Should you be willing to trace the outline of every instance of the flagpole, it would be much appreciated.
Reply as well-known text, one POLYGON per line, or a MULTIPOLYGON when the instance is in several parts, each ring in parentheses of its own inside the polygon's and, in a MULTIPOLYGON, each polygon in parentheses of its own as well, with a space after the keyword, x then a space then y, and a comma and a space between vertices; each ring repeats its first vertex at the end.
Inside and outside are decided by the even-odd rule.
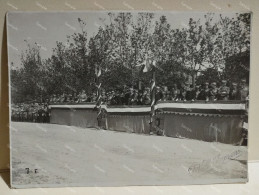
POLYGON ((97 98, 95 108, 97 108, 97 122, 98 126, 101 124, 99 124, 101 113, 101 87, 102 83, 100 81, 101 72, 101 68, 99 68, 101 67, 97 68, 96 75, 96 80, 97 94, 97 98))
POLYGON ((156 86, 156 74, 154 66, 152 69, 152 74, 151 89, 151 105, 150 120, 150 133, 153 133, 154 122, 155 112, 155 96, 156 90, 155 92, 156 86))

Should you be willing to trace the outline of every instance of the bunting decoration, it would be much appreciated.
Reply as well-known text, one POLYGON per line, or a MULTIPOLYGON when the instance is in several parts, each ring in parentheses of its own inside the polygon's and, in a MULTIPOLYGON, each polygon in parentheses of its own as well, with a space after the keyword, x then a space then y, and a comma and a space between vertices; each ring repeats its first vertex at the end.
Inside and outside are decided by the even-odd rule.
POLYGON ((151 81, 151 105, 150 120, 150 133, 154 132, 153 131, 153 129, 155 114, 155 102, 156 104, 155 98, 156 88, 155 73, 155 69, 152 69, 152 77, 153 77, 151 81))
POLYGON ((151 103, 150 122, 149 121, 150 127, 150 133, 153 133, 155 116, 155 106, 156 100, 155 102, 156 88, 156 78, 155 74, 156 62, 152 57, 148 57, 148 56, 146 53, 144 62, 136 66, 143 66, 145 67, 141 70, 144 72, 152 72, 151 87, 150 86, 151 96, 151 103))
POLYGON ((95 109, 97 109, 97 120, 100 119, 101 115, 101 110, 102 112, 101 107, 101 87, 102 83, 100 82, 100 78, 102 71, 101 73, 101 68, 99 67, 100 68, 96 68, 96 81, 97 93, 97 97, 96 102, 95 109))

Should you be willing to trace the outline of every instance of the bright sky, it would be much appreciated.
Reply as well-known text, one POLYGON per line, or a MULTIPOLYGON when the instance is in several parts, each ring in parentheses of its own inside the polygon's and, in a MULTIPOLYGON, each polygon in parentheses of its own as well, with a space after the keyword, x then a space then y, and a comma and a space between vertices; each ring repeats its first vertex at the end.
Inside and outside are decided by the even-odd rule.
MULTIPOLYGON (((84 12, 12 12, 8 13, 7 23, 8 39, 8 47, 9 63, 13 62, 15 67, 20 67, 20 60, 21 52, 26 50, 27 46, 25 40, 32 44, 36 42, 42 47, 41 51, 41 55, 44 60, 52 55, 52 50, 56 45, 56 41, 65 42, 67 36, 80 31, 78 20, 80 18, 85 21, 87 25, 88 39, 96 33, 99 26, 109 22, 108 16, 108 12, 100 11, 86 11, 84 12), (101 18, 105 20, 100 20, 101 18)), ((157 21, 162 15, 166 16, 168 21, 172 28, 176 29, 185 27, 187 25, 190 18, 199 19, 204 23, 203 16, 207 13, 203 12, 155 12, 155 16, 154 21, 157 21)), ((224 16, 235 17, 235 13, 223 13, 224 16)), ((215 13, 215 19, 219 18, 219 13, 215 13)), ((136 16, 138 12, 132 12, 133 16, 136 16)))

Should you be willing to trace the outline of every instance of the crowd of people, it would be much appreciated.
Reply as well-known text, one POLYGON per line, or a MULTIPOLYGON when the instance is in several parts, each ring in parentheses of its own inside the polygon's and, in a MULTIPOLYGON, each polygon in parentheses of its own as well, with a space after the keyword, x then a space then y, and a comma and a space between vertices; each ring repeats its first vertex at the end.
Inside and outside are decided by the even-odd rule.
MULTIPOLYGON (((210 83, 206 82, 201 86, 197 84, 194 88, 190 83, 185 83, 179 86, 175 83, 170 90, 165 86, 157 86, 155 89, 155 101, 193 101, 198 100, 213 101, 222 100, 220 101, 239 100, 243 101, 248 100, 249 90, 245 79, 242 79, 240 83, 236 83, 234 82, 227 86, 227 80, 222 80, 222 81, 219 87, 216 82, 210 83)), ((44 103, 24 103, 20 104, 12 105, 12 121, 22 121, 39 122, 43 123, 49 121, 49 104, 68 104, 70 103, 75 104, 92 103, 96 102, 97 97, 97 93, 87 94, 85 90, 84 90, 79 93, 58 95, 54 94, 44 101, 44 103)), ((106 92, 107 91, 102 90, 101 95, 101 100, 102 104, 113 105, 150 105, 152 96, 150 88, 145 88, 142 90, 138 90, 131 87, 125 87, 121 90, 114 90, 106 92)))
POLYGON ((48 103, 38 103, 32 102, 30 103, 24 103, 16 104, 12 104, 12 112, 11 117, 12 121, 35 122, 40 123, 48 123, 50 118, 48 103))
MULTIPOLYGON (((217 82, 210 83, 206 82, 201 86, 197 84, 194 88, 191 84, 187 83, 180 85, 180 87, 176 84, 169 90, 167 86, 157 86, 155 90, 155 101, 185 101, 204 100, 208 101, 225 100, 248 100, 249 90, 245 80, 244 79, 238 84, 233 82, 230 86, 227 86, 227 80, 222 80, 221 86, 217 87, 217 82)), ((151 93, 150 88, 145 88, 142 90, 135 89, 131 87, 125 87, 121 90, 113 90, 107 92, 103 90, 101 93, 101 99, 103 104, 114 105, 150 105, 151 101, 151 93)), ((87 94, 84 89, 83 91, 77 94, 67 94, 57 95, 55 94, 50 97, 49 102, 54 104, 59 103, 74 103, 95 102, 97 98, 97 93, 87 94)))

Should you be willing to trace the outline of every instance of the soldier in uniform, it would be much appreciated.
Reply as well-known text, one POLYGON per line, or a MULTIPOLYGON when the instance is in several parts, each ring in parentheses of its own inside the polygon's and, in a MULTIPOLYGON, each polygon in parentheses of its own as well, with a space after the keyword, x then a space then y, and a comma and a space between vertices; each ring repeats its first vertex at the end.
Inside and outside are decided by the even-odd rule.
POLYGON ((227 82, 226 80, 222 80, 222 85, 219 87, 218 92, 218 100, 228 100, 229 98, 229 94, 230 90, 229 87, 228 88, 226 84, 227 82))
POLYGON ((216 82, 212 82, 214 83, 211 83, 211 88, 209 92, 209 100, 212 101, 216 101, 217 99, 218 91, 216 82))
POLYGON ((230 87, 229 99, 232 100, 237 100, 238 91, 237 84, 238 83, 233 82, 231 88, 230 87))
POLYGON ((239 84, 239 89, 237 97, 237 99, 244 101, 242 100, 247 100, 249 93, 249 89, 246 83, 246 80, 244 79, 242 79, 240 85, 239 84))

